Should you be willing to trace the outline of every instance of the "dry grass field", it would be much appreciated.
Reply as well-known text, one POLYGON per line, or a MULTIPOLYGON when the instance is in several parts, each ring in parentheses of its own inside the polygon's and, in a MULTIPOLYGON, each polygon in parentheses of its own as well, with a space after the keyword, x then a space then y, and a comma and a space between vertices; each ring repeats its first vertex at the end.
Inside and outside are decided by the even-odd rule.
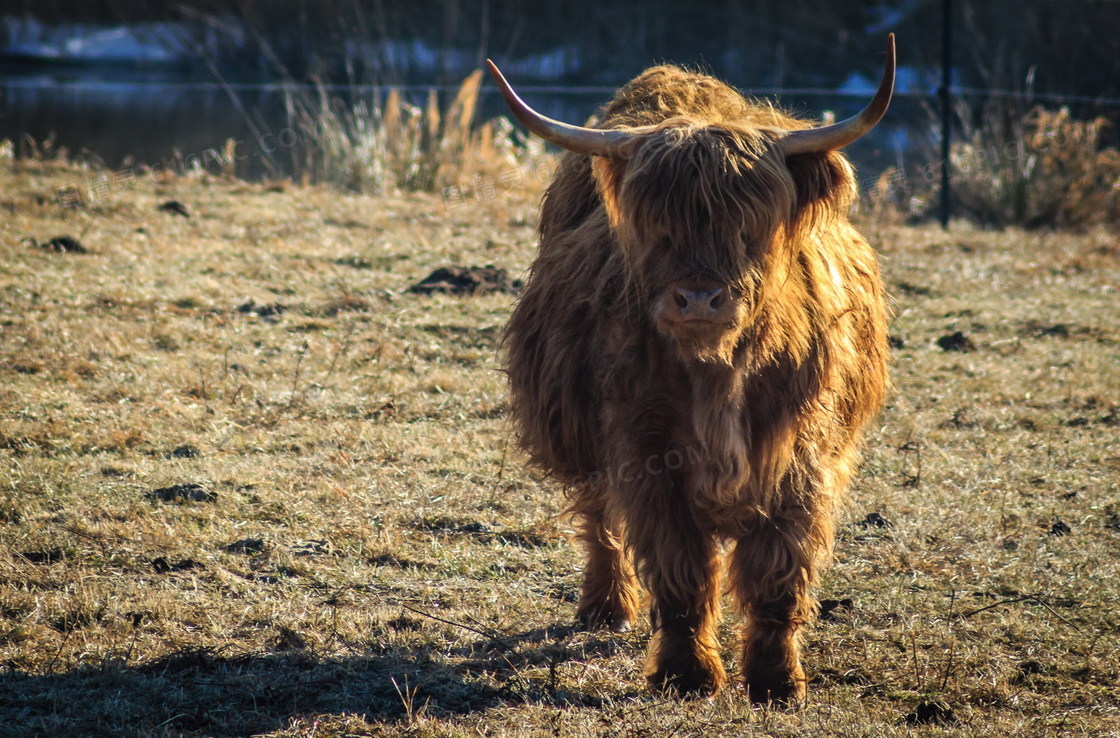
MULTIPOLYGON (((810 631, 805 662, 812 679, 807 705, 793 712, 750 709, 738 688, 709 699, 681 701, 646 692, 640 673, 649 622, 622 636, 572 628, 581 570, 557 487, 528 469, 512 443, 497 344, 512 294, 413 294, 407 289, 438 267, 494 265, 520 277, 533 255, 538 192, 483 190, 461 205, 424 194, 361 196, 282 183, 252 184, 198 175, 160 181, 134 180, 74 209, 56 204, 58 188, 81 184, 91 173, 61 163, 0 160, 0 735, 77 736, 820 735, 1106 736, 1120 732, 1120 235, 1104 229, 1078 234, 861 224, 880 252, 894 302, 893 395, 867 438, 865 459, 841 523, 835 563, 819 592, 829 611, 810 631), (77 240, 88 253, 66 252, 63 235, 77 240), (157 207, 173 198, 190 217, 157 207)), ((724 618, 725 660, 735 670, 732 619, 724 618)))

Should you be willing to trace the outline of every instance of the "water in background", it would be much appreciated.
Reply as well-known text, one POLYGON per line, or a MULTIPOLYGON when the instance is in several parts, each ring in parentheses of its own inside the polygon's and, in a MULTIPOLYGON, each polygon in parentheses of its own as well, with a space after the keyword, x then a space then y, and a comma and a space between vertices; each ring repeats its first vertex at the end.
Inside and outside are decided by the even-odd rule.
MULTIPOLYGON (((205 160, 208 152, 221 152, 230 138, 237 142, 237 175, 250 179, 293 175, 296 139, 285 109, 284 88, 280 85, 237 85, 226 89, 211 79, 169 70, 143 72, 127 68, 36 65, 0 67, 0 139, 11 139, 19 148, 28 137, 37 142, 47 141, 115 169, 143 165, 175 169, 192 159, 205 160)), ((868 186, 884 168, 927 159, 933 151, 927 98, 898 96, 885 120, 870 136, 846 150, 861 172, 861 184, 868 186)), ((581 123, 612 95, 610 89, 526 87, 523 95, 527 102, 552 118, 581 123)), ((871 97, 815 93, 783 95, 780 104, 796 113, 818 118, 823 111, 834 111, 838 120, 856 112, 871 97)), ((479 119, 508 114, 494 86, 485 85, 480 103, 479 119)), ((339 87, 330 92, 347 104, 385 91, 339 87)), ((405 88, 405 97, 422 106, 428 87, 405 88)), ((441 95, 449 99, 455 90, 441 90, 441 95)))

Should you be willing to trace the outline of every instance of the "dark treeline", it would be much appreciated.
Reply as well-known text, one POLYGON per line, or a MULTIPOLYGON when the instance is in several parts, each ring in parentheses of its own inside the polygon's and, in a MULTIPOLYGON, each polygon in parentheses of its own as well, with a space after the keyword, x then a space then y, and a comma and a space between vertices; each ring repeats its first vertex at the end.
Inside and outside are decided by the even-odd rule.
MULTIPOLYGON (((656 59, 699 65, 746 88, 834 87, 854 72, 876 76, 884 37, 891 30, 899 35, 900 63, 928 73, 922 87, 934 87, 939 63, 942 0, 786 0, 711 0, 707 1, 629 0, 528 3, 499 0, 158 0, 8 0, 4 15, 31 15, 47 23, 79 21, 113 23, 155 20, 184 20, 214 29, 241 28, 239 44, 230 44, 225 66, 236 72, 301 79, 316 75, 337 80, 448 83, 458 81, 464 67, 490 55, 506 62, 564 50, 565 64, 539 68, 556 82, 614 85, 656 59), (399 50, 416 40, 435 57, 421 67, 399 50)), ((1120 99, 1120 0, 954 0, 955 52, 959 85, 1120 99)))

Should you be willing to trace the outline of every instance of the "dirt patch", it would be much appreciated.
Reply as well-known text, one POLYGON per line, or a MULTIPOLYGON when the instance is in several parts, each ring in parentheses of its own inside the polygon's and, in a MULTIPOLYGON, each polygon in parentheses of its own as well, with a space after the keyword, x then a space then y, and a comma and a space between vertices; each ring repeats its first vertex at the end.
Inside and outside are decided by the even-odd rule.
POLYGON ((858 526, 867 529, 875 528, 886 529, 893 527, 892 523, 886 519, 878 512, 871 512, 862 520, 857 523, 858 526))
POLYGON ((253 313, 263 318, 275 318, 289 309, 288 306, 278 302, 267 304, 257 304, 254 300, 250 299, 236 307, 236 312, 244 314, 253 313))
POLYGON ((267 541, 261 538, 245 538, 223 546, 223 550, 232 553, 254 556, 266 553, 270 547, 267 541))
POLYGON ((217 501, 217 494, 198 483, 183 483, 153 490, 148 494, 151 499, 167 502, 200 502, 211 503, 217 501))
POLYGON ((1116 343, 1117 337, 1098 327, 1073 323, 1052 323, 1031 319, 1024 322, 1021 330, 1022 336, 1034 338, 1044 338, 1048 337, 1062 339, 1088 338, 1103 343, 1116 343))
POLYGON ((519 292, 523 283, 519 280, 511 280, 505 270, 488 264, 484 267, 442 267, 435 270, 426 278, 409 288, 410 293, 427 295, 436 293, 462 295, 471 295, 497 293, 515 294, 519 292))
POLYGON ((333 260, 334 265, 345 266, 356 269, 365 270, 372 269, 372 262, 367 258, 356 256, 349 256, 345 257, 340 257, 333 260))
POLYGON ((58 253, 69 253, 84 254, 88 253, 88 249, 76 239, 66 235, 57 236, 45 242, 39 243, 32 239, 28 239, 41 250, 58 253))
POLYGON ((34 564, 43 564, 47 565, 61 562, 66 560, 67 556, 61 549, 54 549, 19 552, 19 555, 28 562, 34 564))
POLYGON ((504 544, 529 549, 549 547, 559 545, 564 539, 553 531, 530 529, 512 529, 498 530, 478 521, 464 522, 445 517, 436 517, 423 519, 415 522, 414 526, 417 530, 444 535, 469 537, 480 542, 504 544))
POLYGON ((190 459, 196 458, 200 456, 200 452, 197 447, 189 444, 183 444, 165 453, 165 458, 190 459))
POLYGON ((176 200, 169 200, 156 207, 161 212, 165 212, 187 218, 191 217, 187 209, 182 203, 176 200))
POLYGON ((176 561, 172 561, 162 556, 158 556, 151 561, 151 565, 155 572, 159 574, 182 571, 186 571, 200 567, 203 565, 193 559, 189 558, 176 561))
POLYGON ((819 620, 824 621, 833 621, 842 620, 844 616, 851 613, 855 607, 852 598, 843 598, 841 599, 821 599, 818 603, 819 620))
POLYGON ((937 340, 937 344, 943 351, 969 352, 976 349, 974 342, 961 331, 958 331, 941 337, 937 340))
POLYGON ((1049 535, 1059 537, 1066 536, 1072 534, 1072 530, 1068 523, 1059 519, 1054 522, 1050 527, 1049 531, 1049 535))
POLYGON ((953 711, 946 703, 939 701, 923 701, 917 705, 915 711, 905 716, 905 723, 910 726, 931 725, 931 724, 942 725, 954 724, 958 721, 953 711))

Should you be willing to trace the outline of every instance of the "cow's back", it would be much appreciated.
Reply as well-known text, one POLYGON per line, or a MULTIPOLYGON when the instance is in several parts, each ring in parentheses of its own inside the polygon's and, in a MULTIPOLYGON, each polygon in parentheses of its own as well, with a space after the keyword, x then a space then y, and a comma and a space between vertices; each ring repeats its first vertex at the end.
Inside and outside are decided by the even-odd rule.
POLYGON ((770 127, 794 130, 809 127, 810 122, 792 117, 767 102, 749 100, 729 85, 709 75, 692 72, 670 65, 649 68, 620 89, 615 96, 602 110, 596 128, 620 128, 660 124, 667 119, 680 118, 702 121, 707 124, 732 123, 762 128, 770 127))

